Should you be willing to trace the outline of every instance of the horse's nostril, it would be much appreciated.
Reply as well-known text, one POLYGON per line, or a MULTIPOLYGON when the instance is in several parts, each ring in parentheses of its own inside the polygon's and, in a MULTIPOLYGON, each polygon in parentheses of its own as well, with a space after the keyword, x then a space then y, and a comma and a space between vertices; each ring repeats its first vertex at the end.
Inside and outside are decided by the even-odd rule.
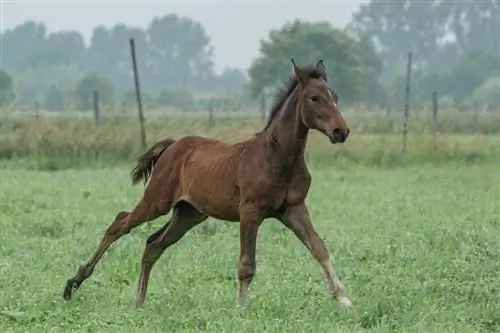
POLYGON ((347 129, 343 130, 345 129, 334 128, 336 129, 333 129, 331 137, 332 142, 345 142, 349 133, 349 130, 347 129))

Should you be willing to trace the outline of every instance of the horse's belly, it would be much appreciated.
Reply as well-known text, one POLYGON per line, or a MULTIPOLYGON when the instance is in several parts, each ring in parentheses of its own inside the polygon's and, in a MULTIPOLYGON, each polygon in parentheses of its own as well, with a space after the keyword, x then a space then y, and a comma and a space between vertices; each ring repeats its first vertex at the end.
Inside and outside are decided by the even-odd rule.
POLYGON ((202 195, 197 193, 193 193, 188 196, 189 197, 188 201, 199 211, 211 217, 223 220, 234 221, 239 221, 239 213, 238 209, 239 205, 239 197, 228 198, 228 197, 221 195, 221 193, 212 193, 212 195, 202 195))
POLYGON ((225 179, 221 177, 210 177, 210 175, 205 175, 205 177, 199 175, 193 181, 189 182, 189 185, 184 188, 184 199, 192 204, 196 209, 205 214, 218 219, 233 221, 239 221, 239 207, 240 197, 238 189, 233 182, 229 182, 225 179))
POLYGON ((224 220, 235 221, 239 221, 239 212, 240 194, 236 182, 236 174, 239 162, 238 151, 233 149, 229 146, 217 144, 211 145, 207 144, 194 150, 189 156, 183 165, 181 184, 182 184, 183 197, 201 212, 212 217, 224 220))

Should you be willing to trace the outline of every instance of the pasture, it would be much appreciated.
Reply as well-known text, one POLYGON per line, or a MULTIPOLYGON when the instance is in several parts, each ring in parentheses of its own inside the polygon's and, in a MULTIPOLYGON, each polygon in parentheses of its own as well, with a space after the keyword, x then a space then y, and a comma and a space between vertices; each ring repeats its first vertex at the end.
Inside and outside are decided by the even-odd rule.
POLYGON ((212 220, 194 230, 164 254, 153 271, 146 309, 136 310, 134 301, 140 258, 148 234, 165 222, 162 218, 136 230, 116 243, 105 256, 93 275, 69 303, 61 298, 63 285, 75 268, 93 249, 116 212, 133 206, 143 190, 130 186, 128 170, 121 167, 96 170, 68 170, 55 173, 8 169, 1 170, 2 188, 0 198, 2 216, 0 282, 1 287, 0 310, 0 331, 5 332, 105 332, 265 332, 386 332, 395 330, 401 332, 482 332, 498 330, 500 325, 498 280, 500 271, 498 190, 500 179, 496 166, 458 166, 453 167, 411 167, 395 169, 341 168, 315 168, 313 186, 308 200, 317 229, 333 253, 337 271, 354 302, 354 311, 344 312, 328 292, 319 266, 295 237, 275 220, 264 222, 259 235, 257 275, 249 293, 247 308, 241 312, 235 309, 236 268, 239 248, 238 225, 212 220))
MULTIPOLYGON (((41 120, 3 119, 0 129, 0 186, 0 332, 390 332, 495 332, 500 330, 500 293, 498 287, 500 274, 499 137, 490 134, 500 128, 498 116, 473 118, 475 132, 464 118, 442 118, 439 136, 435 141, 429 133, 427 119, 416 119, 411 123, 408 153, 401 155, 400 118, 390 119, 385 116, 351 116, 348 112, 346 119, 353 130, 352 137, 344 146, 332 146, 320 135, 311 135, 308 153, 313 182, 308 201, 314 224, 332 253, 336 270, 354 304, 352 311, 344 311, 328 292, 320 267, 294 235, 274 220, 267 220, 260 229, 257 250, 257 274, 250 289, 245 309, 237 310, 234 303, 239 246, 238 225, 212 219, 193 230, 176 245, 167 250, 153 270, 145 309, 136 309, 134 304, 140 260, 147 236, 163 224, 166 217, 140 227, 114 244, 96 268, 95 272, 68 303, 62 299, 62 291, 67 278, 73 275, 78 264, 90 254, 116 213, 133 207, 142 194, 143 186, 131 187, 129 173, 138 152, 138 128, 133 120, 103 117, 97 135, 90 119, 47 117, 41 120)), ((220 116, 214 128, 206 129, 204 120, 185 118, 156 119, 147 116, 148 144, 165 136, 179 137, 184 134, 206 135, 232 141, 248 138, 258 129, 258 118, 231 119, 220 116)))

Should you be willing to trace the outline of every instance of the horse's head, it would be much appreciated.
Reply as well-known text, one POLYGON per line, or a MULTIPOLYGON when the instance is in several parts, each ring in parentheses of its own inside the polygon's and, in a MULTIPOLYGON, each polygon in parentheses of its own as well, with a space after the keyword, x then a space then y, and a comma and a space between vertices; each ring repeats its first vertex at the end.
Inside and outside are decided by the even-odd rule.
POLYGON ((345 122, 337 107, 338 99, 337 93, 327 85, 327 77, 325 68, 322 60, 319 60, 316 64, 313 75, 306 70, 298 67, 293 59, 291 59, 293 66, 295 75, 299 83, 299 88, 300 100, 299 104, 302 122, 310 129, 315 129, 326 135, 332 143, 342 143, 346 141, 350 131, 345 122))

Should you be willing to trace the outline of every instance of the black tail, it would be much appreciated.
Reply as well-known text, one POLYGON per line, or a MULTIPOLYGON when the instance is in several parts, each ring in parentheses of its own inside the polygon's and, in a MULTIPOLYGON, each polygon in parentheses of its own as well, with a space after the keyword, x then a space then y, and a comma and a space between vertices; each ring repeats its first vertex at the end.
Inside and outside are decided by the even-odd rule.
POLYGON ((171 145, 176 142, 175 140, 168 138, 154 144, 148 151, 143 154, 138 158, 138 162, 134 169, 131 172, 132 180, 132 184, 135 185, 139 183, 142 179, 146 183, 158 159, 164 150, 168 148, 171 145))

